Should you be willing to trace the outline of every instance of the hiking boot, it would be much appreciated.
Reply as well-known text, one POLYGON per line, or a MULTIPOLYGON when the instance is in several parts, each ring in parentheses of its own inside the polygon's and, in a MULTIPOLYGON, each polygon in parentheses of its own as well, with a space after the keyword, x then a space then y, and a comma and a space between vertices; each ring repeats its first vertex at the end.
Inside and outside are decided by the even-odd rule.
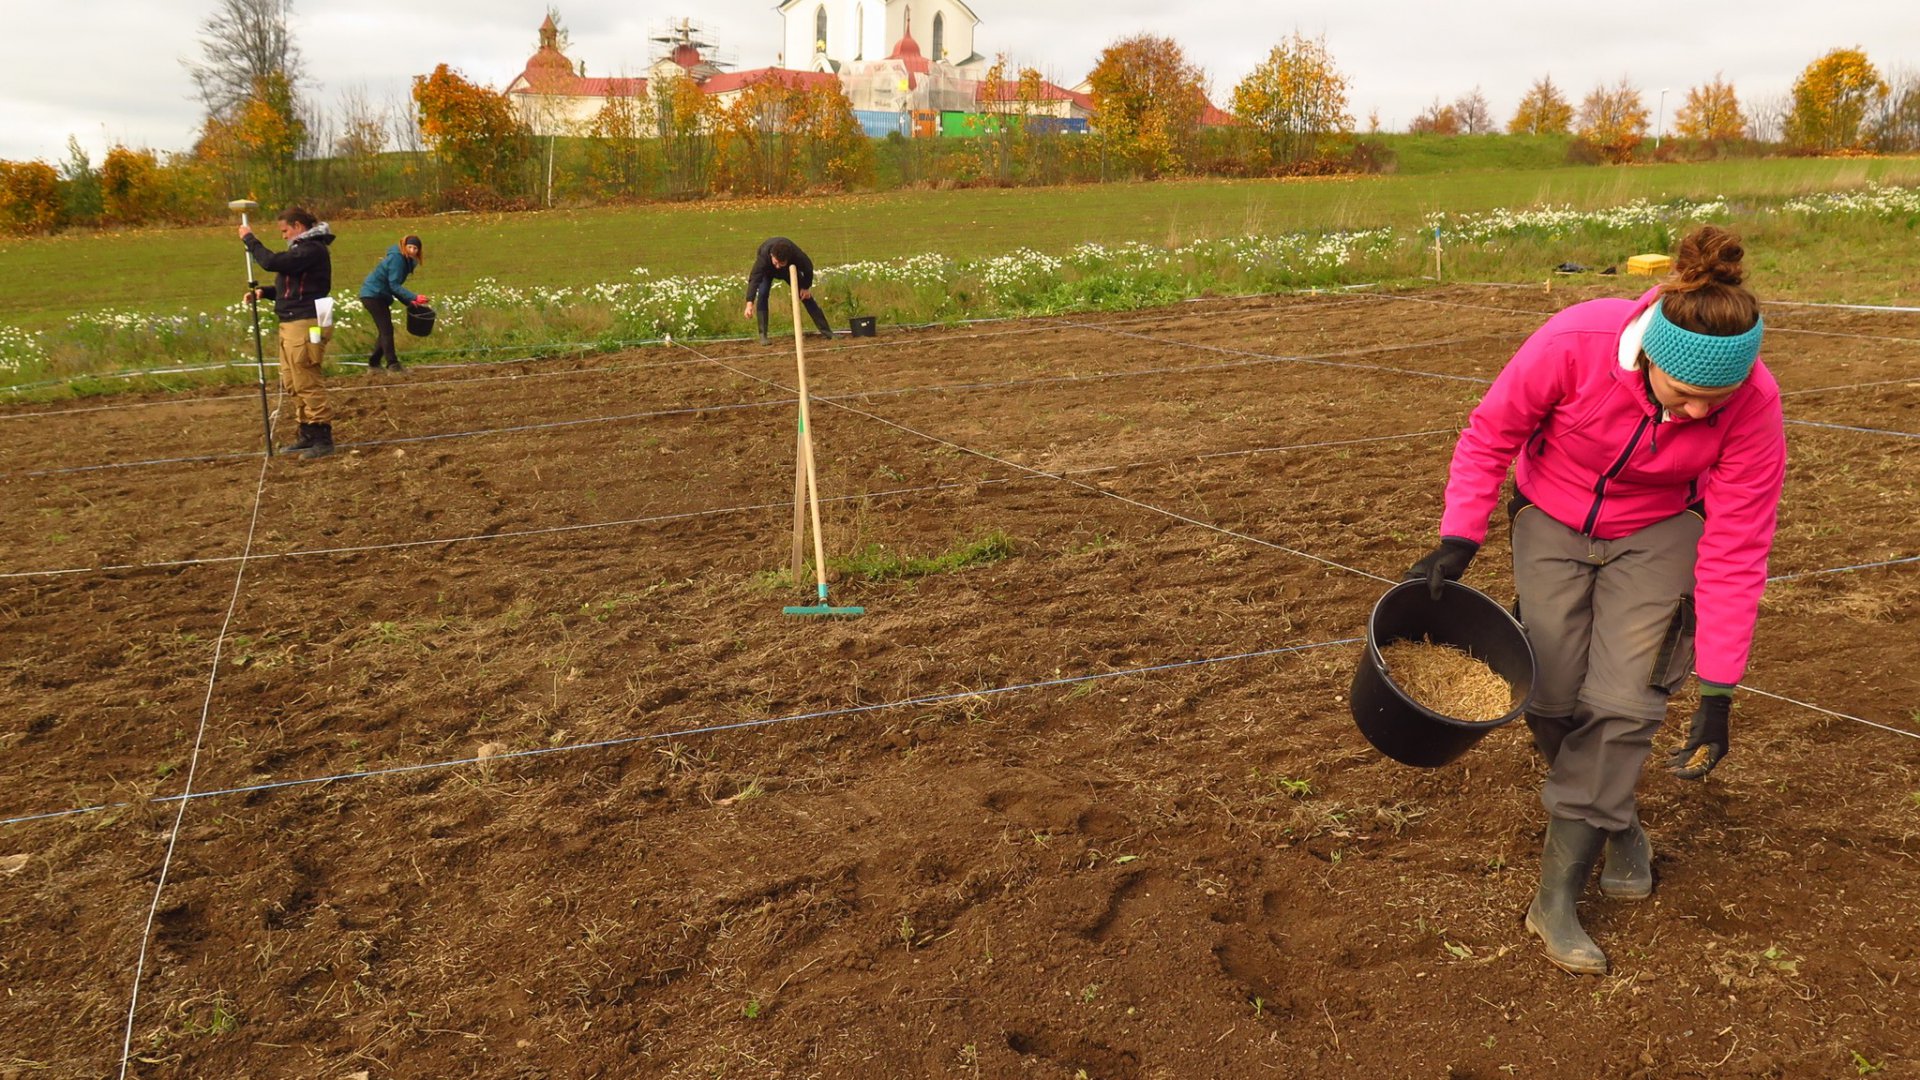
POLYGON ((1652 851, 1646 832, 1636 817, 1628 829, 1608 834, 1600 883, 1601 893, 1610 898, 1626 900, 1642 900, 1651 896, 1655 884, 1651 865, 1652 851))
POLYGON ((391 374, 403 374, 405 369, 398 360, 389 360, 386 365, 386 370, 391 374))
POLYGON ((280 448, 280 452, 284 454, 292 454, 309 449, 315 445, 314 425, 299 423, 297 430, 298 436, 294 442, 280 448))
POLYGON ((761 333, 758 338, 759 345, 766 346, 771 345, 770 337, 765 333, 761 333))
POLYGON ((367 366, 367 370, 369 374, 377 373, 381 370, 382 362, 380 357, 376 355, 369 360, 367 366))
POLYGON ((1579 923, 1576 904, 1607 837, 1606 831, 1585 822, 1554 817, 1549 820, 1543 848, 1540 886, 1524 920, 1528 930, 1543 939, 1549 960, 1572 974, 1606 975, 1608 968, 1607 958, 1579 923))
POLYGON ((330 422, 311 425, 313 441, 299 456, 306 460, 314 460, 330 455, 334 449, 334 445, 330 422))

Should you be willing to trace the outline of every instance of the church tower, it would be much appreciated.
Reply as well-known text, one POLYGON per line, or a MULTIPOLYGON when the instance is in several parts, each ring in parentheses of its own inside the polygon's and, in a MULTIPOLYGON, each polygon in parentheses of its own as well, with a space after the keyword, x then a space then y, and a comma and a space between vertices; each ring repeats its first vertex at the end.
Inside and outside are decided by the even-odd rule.
POLYGON ((987 62, 975 51, 975 30, 980 20, 964 0, 782 0, 777 9, 783 20, 783 53, 788 67, 838 71, 847 63, 884 60, 903 38, 916 42, 924 59, 931 63, 948 62, 969 78, 983 73, 987 62))

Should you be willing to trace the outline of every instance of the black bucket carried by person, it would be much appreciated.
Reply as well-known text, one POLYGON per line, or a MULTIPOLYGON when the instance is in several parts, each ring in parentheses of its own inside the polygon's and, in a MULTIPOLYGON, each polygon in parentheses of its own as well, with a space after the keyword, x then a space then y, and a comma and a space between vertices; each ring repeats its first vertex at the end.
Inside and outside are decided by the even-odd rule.
POLYGON ((1453 762, 1489 732, 1523 715, 1530 701, 1535 674, 1535 657, 1522 627, 1507 610, 1489 596, 1459 582, 1444 582, 1440 600, 1433 599, 1426 580, 1410 580, 1393 586, 1377 602, 1368 620, 1366 645, 1353 679, 1349 706, 1362 733, 1375 748, 1396 761, 1417 767, 1435 767, 1453 762), (1457 647, 1488 666, 1512 688, 1512 706, 1505 714, 1490 720, 1464 720, 1444 715, 1415 700, 1392 679, 1380 649, 1399 640, 1457 647))
POLYGON ((427 304, 408 304, 406 308, 405 322, 408 333, 417 337, 426 337, 432 333, 436 318, 435 311, 427 304))

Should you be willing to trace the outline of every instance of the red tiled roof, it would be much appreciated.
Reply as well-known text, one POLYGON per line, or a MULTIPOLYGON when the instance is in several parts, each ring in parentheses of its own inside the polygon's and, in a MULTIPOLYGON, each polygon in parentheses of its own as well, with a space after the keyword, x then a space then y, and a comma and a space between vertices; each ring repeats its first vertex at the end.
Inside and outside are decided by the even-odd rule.
MULTIPOLYGON (((1091 95, 1064 88, 1050 82, 1042 81, 1039 88, 1039 101, 1069 101, 1090 113, 1094 111, 1091 95)), ((1017 100, 1020 86, 1016 80, 1002 80, 997 96, 991 92, 989 85, 984 82, 976 83, 976 100, 983 103, 998 102, 1011 102, 1017 100)))
POLYGON ((782 82, 789 86, 800 88, 826 86, 839 87, 840 81, 836 74, 829 72, 805 71, 771 67, 741 71, 719 73, 700 84, 702 91, 711 95, 726 93, 741 89, 753 83, 770 79, 782 82))

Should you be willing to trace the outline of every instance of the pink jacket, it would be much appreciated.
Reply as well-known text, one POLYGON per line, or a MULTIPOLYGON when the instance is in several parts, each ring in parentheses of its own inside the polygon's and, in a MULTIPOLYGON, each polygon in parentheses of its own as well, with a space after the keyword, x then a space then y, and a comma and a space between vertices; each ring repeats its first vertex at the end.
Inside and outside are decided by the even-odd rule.
POLYGON ((1441 534, 1482 542, 1510 464, 1522 494, 1558 522, 1600 539, 1617 539, 1704 502, 1706 515, 1695 568, 1696 672, 1705 681, 1733 686, 1745 673, 1773 538, 1786 464, 1784 425, 1778 386, 1763 362, 1718 410, 1700 421, 1666 420, 1645 390, 1643 375, 1620 364, 1621 339, 1658 295, 1654 289, 1637 300, 1603 299, 1577 304, 1554 315, 1518 349, 1473 413, 1455 448, 1445 498, 1441 534))

